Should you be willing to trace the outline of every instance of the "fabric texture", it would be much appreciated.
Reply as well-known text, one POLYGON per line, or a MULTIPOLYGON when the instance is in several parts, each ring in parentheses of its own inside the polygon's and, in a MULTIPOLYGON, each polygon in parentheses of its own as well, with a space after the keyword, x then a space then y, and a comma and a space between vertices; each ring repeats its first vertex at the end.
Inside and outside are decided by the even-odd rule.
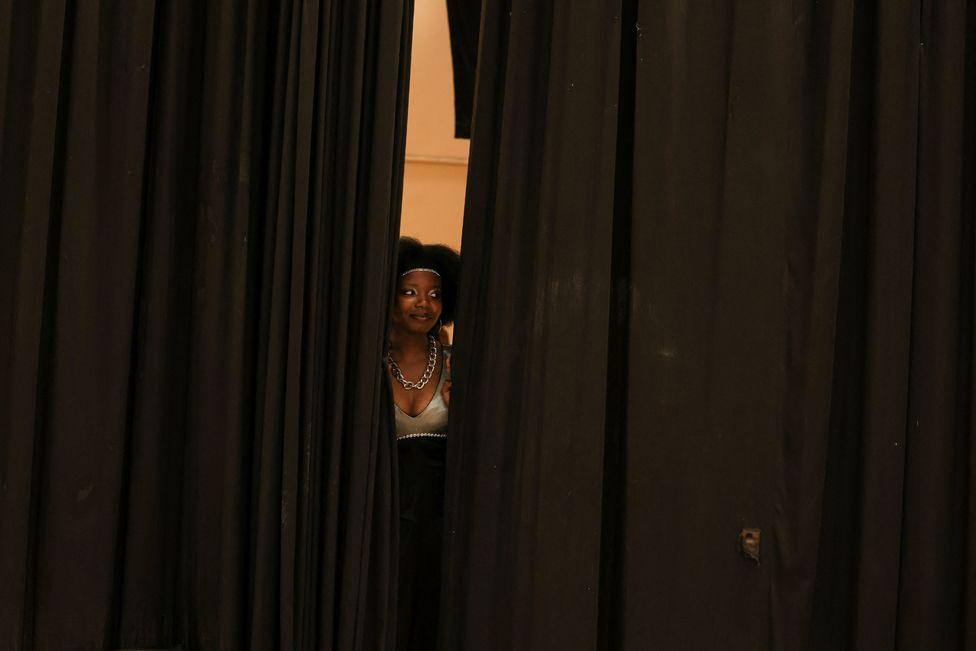
POLYGON ((79 649, 176 647, 187 649, 391 649, 395 642, 395 449, 388 389, 377 362, 381 357, 391 291, 401 189, 411 1, 156 2, 43 0, 0 3, 0 546, 0 647, 7 649, 79 649))
POLYGON ((477 106, 470 161, 448 458, 442 649, 815 649, 972 648, 976 643, 976 472, 974 366, 976 83, 976 4, 903 0, 691 3, 486 0, 481 37, 477 106), (759 563, 741 554, 737 537, 744 528, 760 529, 759 563))
POLYGON ((474 96, 476 84, 477 62, 481 20, 482 0, 446 0, 449 26, 452 62, 455 109, 455 137, 466 139, 471 138, 471 130, 474 96))

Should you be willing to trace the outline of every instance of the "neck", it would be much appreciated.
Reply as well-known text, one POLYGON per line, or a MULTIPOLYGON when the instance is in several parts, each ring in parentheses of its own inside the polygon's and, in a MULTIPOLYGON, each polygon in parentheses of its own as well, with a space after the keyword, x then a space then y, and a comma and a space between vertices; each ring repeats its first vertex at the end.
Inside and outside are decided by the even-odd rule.
POLYGON ((426 334, 409 332, 393 328, 390 332, 390 350, 398 356, 402 357, 406 356, 419 355, 427 356, 428 352, 428 337, 426 334))

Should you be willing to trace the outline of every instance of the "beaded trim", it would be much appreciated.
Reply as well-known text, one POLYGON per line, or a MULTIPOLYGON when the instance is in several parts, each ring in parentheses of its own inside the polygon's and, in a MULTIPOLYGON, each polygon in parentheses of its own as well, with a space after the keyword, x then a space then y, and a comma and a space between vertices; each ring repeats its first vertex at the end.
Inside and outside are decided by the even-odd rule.
POLYGON ((422 432, 418 433, 414 433, 400 436, 398 434, 397 441, 406 439, 427 437, 432 438, 445 438, 448 436, 442 433, 428 432, 422 432))

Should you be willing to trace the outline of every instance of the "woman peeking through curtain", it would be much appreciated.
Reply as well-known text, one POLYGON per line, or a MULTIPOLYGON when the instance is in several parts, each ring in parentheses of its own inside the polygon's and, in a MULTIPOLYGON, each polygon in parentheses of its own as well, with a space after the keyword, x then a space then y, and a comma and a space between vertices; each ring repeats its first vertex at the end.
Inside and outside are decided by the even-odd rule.
POLYGON ((424 245, 412 238, 401 238, 399 245, 396 287, 390 322, 389 339, 385 360, 393 396, 399 467, 400 525, 398 606, 398 649, 433 649, 436 645, 440 582, 446 442, 450 396, 450 348, 443 327, 454 320, 460 259, 456 252, 443 245, 424 245))

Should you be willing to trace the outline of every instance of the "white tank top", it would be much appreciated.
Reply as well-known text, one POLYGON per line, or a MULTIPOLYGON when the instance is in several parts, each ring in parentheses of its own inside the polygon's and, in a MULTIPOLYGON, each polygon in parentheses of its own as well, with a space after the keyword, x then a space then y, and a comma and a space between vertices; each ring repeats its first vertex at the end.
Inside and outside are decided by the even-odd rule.
POLYGON ((416 416, 410 416, 401 410, 394 401, 396 434, 398 441, 403 439, 428 437, 441 438, 446 437, 448 422, 448 405, 444 402, 441 391, 445 382, 450 379, 450 371, 447 367, 446 361, 450 356, 450 351, 446 346, 443 350, 443 359, 439 381, 432 398, 423 411, 416 416))

